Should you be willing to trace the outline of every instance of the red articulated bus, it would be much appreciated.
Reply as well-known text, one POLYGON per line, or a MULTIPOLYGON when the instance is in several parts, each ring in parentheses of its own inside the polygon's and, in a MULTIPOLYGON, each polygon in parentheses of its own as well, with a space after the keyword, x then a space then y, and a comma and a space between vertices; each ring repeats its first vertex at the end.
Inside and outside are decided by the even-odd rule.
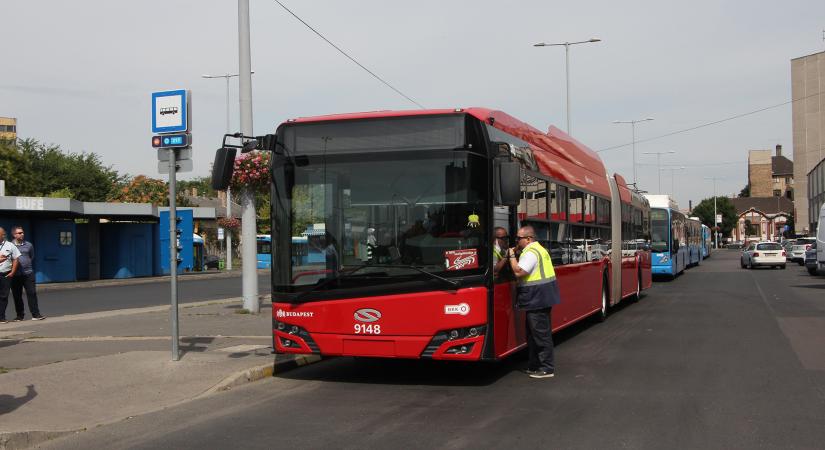
POLYGON ((651 285, 647 200, 628 189, 622 177, 608 174, 597 154, 556 128, 542 132, 502 112, 481 108, 413 111, 386 111, 303 118, 284 122, 269 140, 272 152, 272 299, 274 348, 280 353, 453 360, 498 360, 526 346, 524 313, 513 308, 517 282, 509 271, 493 276, 493 228, 503 226, 512 238, 520 225, 530 224, 554 261, 562 302, 553 309, 554 332, 587 317, 605 318, 611 305, 638 295, 651 285))

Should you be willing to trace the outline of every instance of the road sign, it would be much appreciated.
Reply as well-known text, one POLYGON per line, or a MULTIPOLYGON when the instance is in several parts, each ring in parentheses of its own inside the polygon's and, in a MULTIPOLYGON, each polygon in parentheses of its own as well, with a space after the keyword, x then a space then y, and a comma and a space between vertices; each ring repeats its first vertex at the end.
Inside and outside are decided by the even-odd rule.
MULTIPOLYGON (((175 156, 177 161, 187 160, 192 158, 192 148, 180 148, 175 151, 175 156)), ((158 161, 169 161, 169 149, 163 148, 157 148, 157 155, 158 161)))
POLYGON ((722 223, 722 214, 716 214, 716 222, 717 224, 722 223))
MULTIPOLYGON (((190 159, 186 159, 184 160, 178 160, 176 164, 177 166, 177 172, 191 172, 193 169, 193 161, 190 159)), ((170 169, 169 168, 169 164, 168 159, 165 161, 158 161, 158 169, 159 173, 164 174, 168 174, 170 169)))
POLYGON ((176 133, 187 132, 190 127, 190 119, 189 108, 191 100, 191 95, 189 91, 185 90, 172 90, 152 93, 152 133, 176 133))
POLYGON ((171 134, 157 135, 152 137, 152 146, 156 148, 181 148, 191 146, 191 135, 184 133, 180 134, 171 134))
POLYGON ((223 240, 224 238, 224 228, 219 227, 218 229, 217 227, 217 239, 219 240, 223 240))

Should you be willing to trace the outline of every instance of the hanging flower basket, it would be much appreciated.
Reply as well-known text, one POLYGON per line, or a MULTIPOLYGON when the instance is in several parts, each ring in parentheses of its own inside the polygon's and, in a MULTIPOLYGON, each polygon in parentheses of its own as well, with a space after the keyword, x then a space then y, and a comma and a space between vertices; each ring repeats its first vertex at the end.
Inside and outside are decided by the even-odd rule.
POLYGON ((235 159, 233 175, 231 182, 231 189, 236 192, 264 193, 268 192, 270 185, 269 169, 270 163, 270 152, 265 152, 253 151, 253 152, 242 154, 235 159))
POLYGON ((217 220, 218 225, 223 228, 233 230, 237 230, 241 227, 241 222, 239 219, 231 217, 224 217, 217 220))

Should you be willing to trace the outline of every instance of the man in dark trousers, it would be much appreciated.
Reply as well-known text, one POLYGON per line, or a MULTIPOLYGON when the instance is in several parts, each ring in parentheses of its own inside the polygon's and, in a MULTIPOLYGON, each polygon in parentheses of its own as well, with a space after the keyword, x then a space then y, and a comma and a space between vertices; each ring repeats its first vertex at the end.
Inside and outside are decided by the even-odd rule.
POLYGON ((560 296, 550 254, 535 239, 535 230, 530 226, 523 226, 517 232, 517 247, 508 249, 507 255, 513 272, 518 279, 517 298, 517 308, 526 311, 527 338, 529 353, 527 373, 531 378, 550 378, 554 376, 554 359, 551 322, 551 307, 560 303, 560 296), (516 249, 520 250, 520 257, 516 258, 516 249))
POLYGON ((6 231, 0 226, 0 324, 8 323, 5 316, 8 303, 8 297, 12 278, 18 268, 18 259, 20 255, 19 251, 15 245, 11 242, 6 240, 6 231))
POLYGON ((12 227, 13 242, 21 254, 18 260, 18 269, 11 281, 11 289, 17 314, 15 321, 22 321, 25 317, 25 310, 22 295, 24 288, 26 294, 29 310, 33 320, 42 320, 46 318, 40 314, 35 284, 35 273, 33 269, 34 254, 33 245, 24 239, 24 232, 23 228, 19 226, 12 227))

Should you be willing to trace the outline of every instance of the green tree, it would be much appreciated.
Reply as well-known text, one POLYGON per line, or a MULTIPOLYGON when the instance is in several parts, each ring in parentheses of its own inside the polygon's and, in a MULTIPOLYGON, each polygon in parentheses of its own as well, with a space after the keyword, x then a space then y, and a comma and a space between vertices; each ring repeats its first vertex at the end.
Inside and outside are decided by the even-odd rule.
POLYGON ((745 187, 744 186, 738 195, 738 197, 742 198, 743 197, 750 197, 750 184, 748 183, 745 187))
POLYGON ((64 152, 59 146, 52 144, 44 144, 34 139, 20 139, 16 141, 4 141, 0 146, 0 174, 7 182, 8 190, 11 195, 38 196, 70 192, 74 199, 82 201, 105 201, 115 184, 121 180, 121 176, 111 167, 104 166, 98 155, 91 153, 64 152))
MULTIPOLYGON (((738 218, 734 205, 727 197, 716 197, 716 205, 717 213, 722 214, 722 221, 720 225, 720 231, 723 236, 728 236, 736 225, 738 218)), ((697 217, 699 217, 703 224, 713 228, 714 224, 714 200, 712 197, 703 200, 693 209, 692 214, 697 217)))
POLYGON ((5 180, 7 195, 29 195, 31 188, 35 183, 30 163, 17 148, 15 141, 11 140, 0 140, 0 179, 5 180))

